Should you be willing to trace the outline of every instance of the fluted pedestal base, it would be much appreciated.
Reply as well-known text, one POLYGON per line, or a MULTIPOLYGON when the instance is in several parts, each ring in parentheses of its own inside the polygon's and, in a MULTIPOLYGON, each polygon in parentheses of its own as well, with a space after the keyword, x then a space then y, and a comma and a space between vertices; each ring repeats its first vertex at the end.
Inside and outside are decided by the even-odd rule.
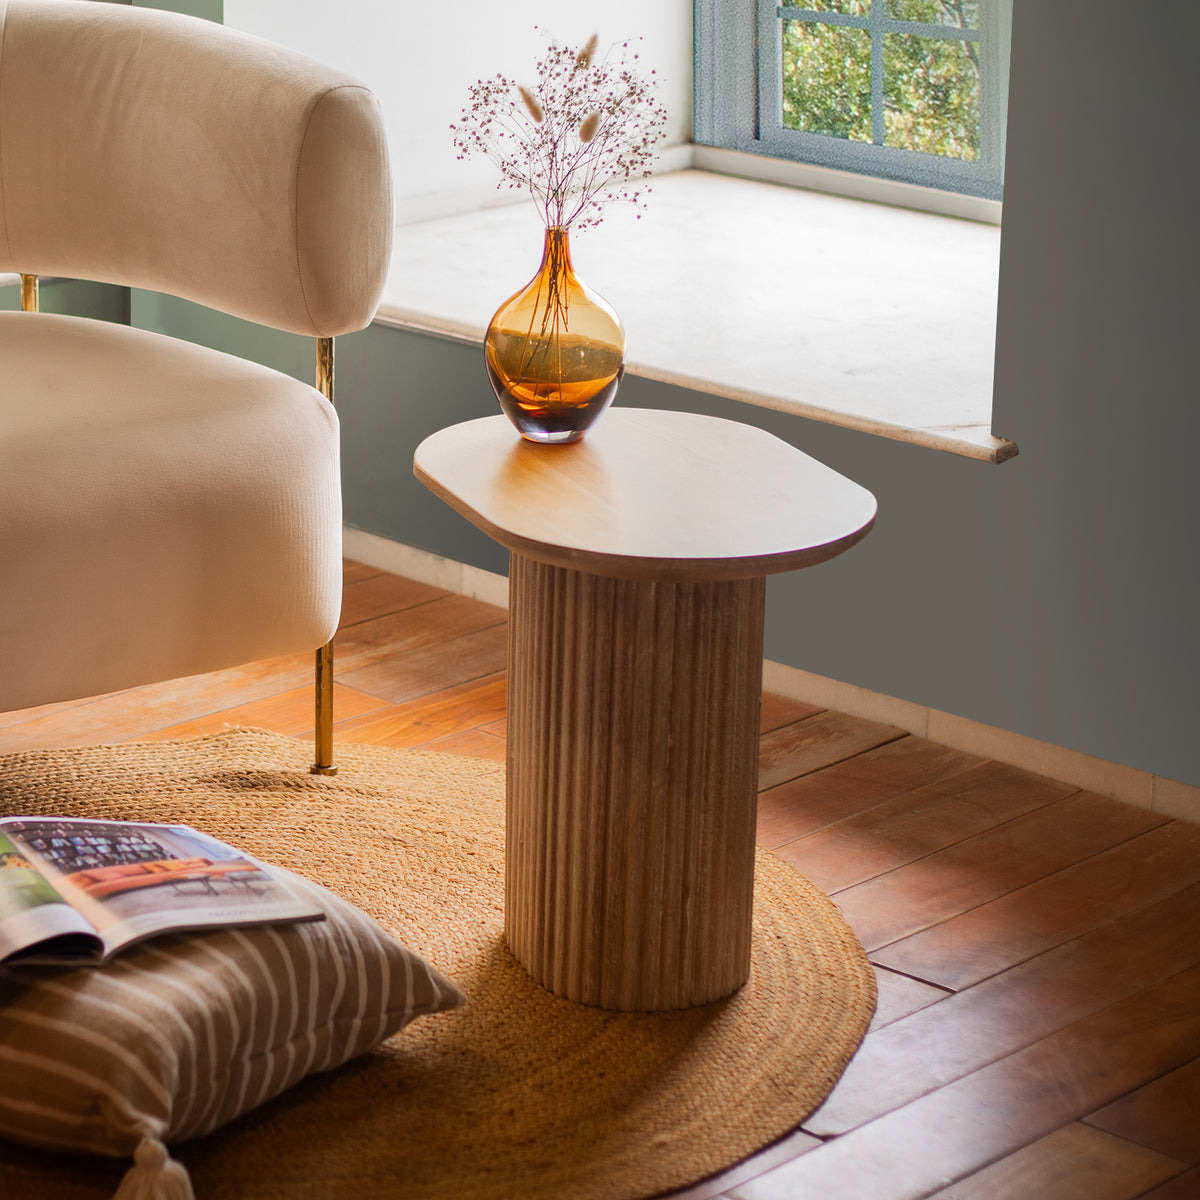
POLYGON ((514 551, 511 556, 509 726, 505 929, 511 949, 536 980, 557 994, 579 1002, 626 1010, 658 1010, 701 1004, 728 995, 744 984, 749 974, 765 579, 681 583, 619 580, 535 562, 514 551))

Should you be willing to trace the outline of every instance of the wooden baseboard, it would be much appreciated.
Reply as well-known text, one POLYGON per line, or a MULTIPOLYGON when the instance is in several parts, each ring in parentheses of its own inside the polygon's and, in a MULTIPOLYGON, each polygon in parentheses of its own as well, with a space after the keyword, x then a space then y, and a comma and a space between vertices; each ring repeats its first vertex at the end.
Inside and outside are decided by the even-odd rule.
MULTIPOLYGON (((928 740, 1026 769, 1031 772, 1176 818, 1200 823, 1200 788, 930 708, 768 660, 764 662, 763 689, 861 718, 892 725, 928 740)), ((503 576, 347 527, 344 531, 344 552, 348 558, 502 607, 508 605, 508 580, 503 576)))
POLYGON ((1200 788, 931 708, 864 689, 768 660, 764 664, 764 690, 866 719, 896 726, 928 740, 1026 769, 1031 772, 1176 818, 1200 823, 1200 788))

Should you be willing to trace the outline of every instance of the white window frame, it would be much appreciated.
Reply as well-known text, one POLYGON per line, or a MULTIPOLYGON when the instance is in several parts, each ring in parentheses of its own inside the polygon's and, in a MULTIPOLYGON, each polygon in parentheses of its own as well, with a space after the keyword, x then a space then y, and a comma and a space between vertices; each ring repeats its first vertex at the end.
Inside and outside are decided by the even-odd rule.
POLYGON ((781 34, 784 18, 854 26, 872 31, 873 67, 873 128, 882 142, 882 36, 898 32, 963 39, 963 32, 951 27, 902 22, 888 16, 884 0, 874 0, 871 16, 859 17, 780 5, 777 0, 695 0, 695 142, 770 158, 797 161, 851 173, 993 200, 1002 199, 1004 147, 1004 114, 1007 106, 1008 58, 1012 0, 995 0, 984 5, 978 35, 981 65, 981 156, 975 163, 795 130, 782 126, 781 34))

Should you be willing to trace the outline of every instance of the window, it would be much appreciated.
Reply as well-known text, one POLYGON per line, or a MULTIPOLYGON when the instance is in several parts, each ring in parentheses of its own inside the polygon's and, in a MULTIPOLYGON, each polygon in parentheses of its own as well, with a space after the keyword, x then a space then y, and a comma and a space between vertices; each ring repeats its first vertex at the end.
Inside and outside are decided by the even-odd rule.
POLYGON ((1001 199, 1011 0, 809 0, 810 8, 781 5, 775 0, 696 0, 696 142, 989 198, 1001 199))

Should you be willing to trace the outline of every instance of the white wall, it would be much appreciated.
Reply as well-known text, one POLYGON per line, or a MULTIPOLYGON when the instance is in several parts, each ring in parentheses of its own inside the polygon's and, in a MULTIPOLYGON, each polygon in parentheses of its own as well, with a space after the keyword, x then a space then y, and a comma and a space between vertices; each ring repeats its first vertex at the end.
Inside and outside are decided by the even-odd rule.
POLYGON ((501 5, 463 10, 460 6, 382 0, 224 0, 224 24, 293 47, 356 75, 379 96, 387 117, 399 219, 418 220, 514 199, 517 193, 495 191, 496 173, 490 162, 456 160, 448 127, 460 114, 470 82, 500 72, 515 78, 528 77, 548 35, 568 44, 580 44, 597 31, 601 48, 633 36, 644 39, 636 48, 645 71, 654 69, 670 116, 667 146, 690 141, 692 101, 692 0, 611 0, 597 7, 532 0, 505 0, 501 5))

